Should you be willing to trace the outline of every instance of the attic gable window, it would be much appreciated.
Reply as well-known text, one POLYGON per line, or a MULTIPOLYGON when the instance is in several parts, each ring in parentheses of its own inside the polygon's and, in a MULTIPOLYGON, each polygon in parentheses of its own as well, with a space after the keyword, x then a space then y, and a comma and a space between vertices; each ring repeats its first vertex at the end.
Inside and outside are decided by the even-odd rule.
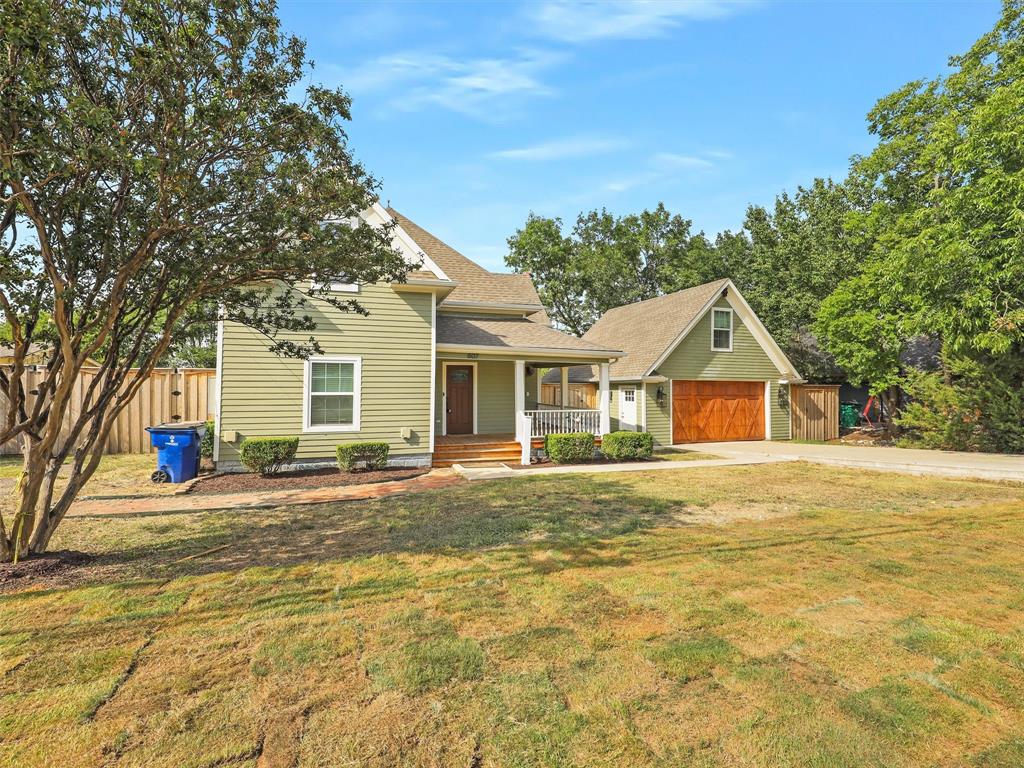
POLYGON ((712 351, 732 351, 733 331, 733 309, 713 308, 713 328, 712 351))

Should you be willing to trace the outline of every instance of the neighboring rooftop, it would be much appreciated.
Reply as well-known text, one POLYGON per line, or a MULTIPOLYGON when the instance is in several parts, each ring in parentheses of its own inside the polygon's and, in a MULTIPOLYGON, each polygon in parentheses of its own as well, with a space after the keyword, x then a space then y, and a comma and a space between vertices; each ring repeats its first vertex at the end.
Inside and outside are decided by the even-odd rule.
POLYGON ((457 306, 459 302, 492 303, 528 306, 540 312, 543 308, 529 273, 496 273, 488 271, 392 208, 387 208, 388 212, 424 252, 452 280, 459 284, 441 303, 441 307, 447 304, 457 306))
POLYGON ((452 315, 437 315, 437 345, 466 345, 490 347, 597 353, 614 351, 614 346, 608 347, 574 337, 528 319, 463 317, 452 315))

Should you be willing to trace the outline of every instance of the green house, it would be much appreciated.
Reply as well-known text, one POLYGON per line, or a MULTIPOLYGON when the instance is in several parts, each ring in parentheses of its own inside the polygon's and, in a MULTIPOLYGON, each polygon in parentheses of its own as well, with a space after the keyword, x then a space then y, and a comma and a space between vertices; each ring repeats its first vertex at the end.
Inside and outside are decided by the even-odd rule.
POLYGON ((387 441, 395 465, 424 466, 479 460, 527 462, 547 433, 590 431, 596 439, 614 429, 651 430, 659 445, 717 439, 787 438, 790 434, 785 391, 799 376, 730 281, 725 280, 611 310, 581 339, 552 328, 529 274, 491 273, 394 210, 376 205, 363 215, 371 225, 394 224, 394 244, 416 268, 402 284, 330 284, 331 291, 354 295, 369 314, 346 313, 315 299, 311 310, 323 354, 304 360, 276 356, 259 333, 240 324, 224 321, 218 330, 218 401, 214 460, 220 469, 239 469, 239 447, 247 436, 299 436, 298 465, 332 463, 336 446, 348 441, 387 441), (594 391, 588 403, 545 402, 543 383, 582 382, 594 391))
POLYGON ((245 438, 255 436, 300 436, 297 463, 313 465, 333 461, 337 444, 378 439, 389 443, 392 464, 415 466, 450 463, 471 458, 520 461, 548 431, 589 431, 597 436, 609 432, 610 400, 605 396, 603 407, 565 411, 538 404, 540 370, 561 366, 594 366, 599 378, 621 354, 619 350, 565 334, 551 327, 529 275, 494 273, 478 265, 397 212, 377 205, 364 215, 370 224, 394 224, 395 245, 416 268, 404 283, 364 285, 331 284, 331 290, 354 295, 369 314, 346 313, 315 299, 312 310, 322 355, 305 360, 281 357, 269 352, 265 337, 241 324, 222 322, 218 334, 219 395, 214 459, 219 469, 239 468, 239 447, 245 438))

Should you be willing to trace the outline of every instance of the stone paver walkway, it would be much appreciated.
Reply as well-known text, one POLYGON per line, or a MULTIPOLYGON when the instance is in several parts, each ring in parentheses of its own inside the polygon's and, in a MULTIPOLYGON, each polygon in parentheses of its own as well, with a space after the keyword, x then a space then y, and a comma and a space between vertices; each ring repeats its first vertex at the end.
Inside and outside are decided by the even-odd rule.
POLYGON ((109 516, 157 514, 175 512, 268 508, 289 505, 299 505, 382 498, 448 487, 464 481, 451 470, 435 470, 426 474, 405 480, 356 485, 284 490, 195 495, 191 494, 157 497, 84 499, 69 510, 68 516, 105 517, 109 516))

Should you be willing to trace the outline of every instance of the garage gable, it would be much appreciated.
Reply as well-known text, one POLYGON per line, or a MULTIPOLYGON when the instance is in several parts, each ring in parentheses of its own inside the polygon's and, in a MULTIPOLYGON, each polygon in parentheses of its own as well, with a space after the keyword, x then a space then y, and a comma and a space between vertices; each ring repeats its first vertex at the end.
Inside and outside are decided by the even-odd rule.
MULTIPOLYGON (((785 377, 788 372, 781 370, 770 357, 737 311, 733 311, 732 342, 732 351, 717 351, 713 349, 712 322, 713 313, 710 307, 682 339, 656 367, 654 373, 672 379, 703 380, 752 380, 763 381, 785 377)), ((735 309, 726 297, 720 297, 712 307, 724 309, 735 309)))

